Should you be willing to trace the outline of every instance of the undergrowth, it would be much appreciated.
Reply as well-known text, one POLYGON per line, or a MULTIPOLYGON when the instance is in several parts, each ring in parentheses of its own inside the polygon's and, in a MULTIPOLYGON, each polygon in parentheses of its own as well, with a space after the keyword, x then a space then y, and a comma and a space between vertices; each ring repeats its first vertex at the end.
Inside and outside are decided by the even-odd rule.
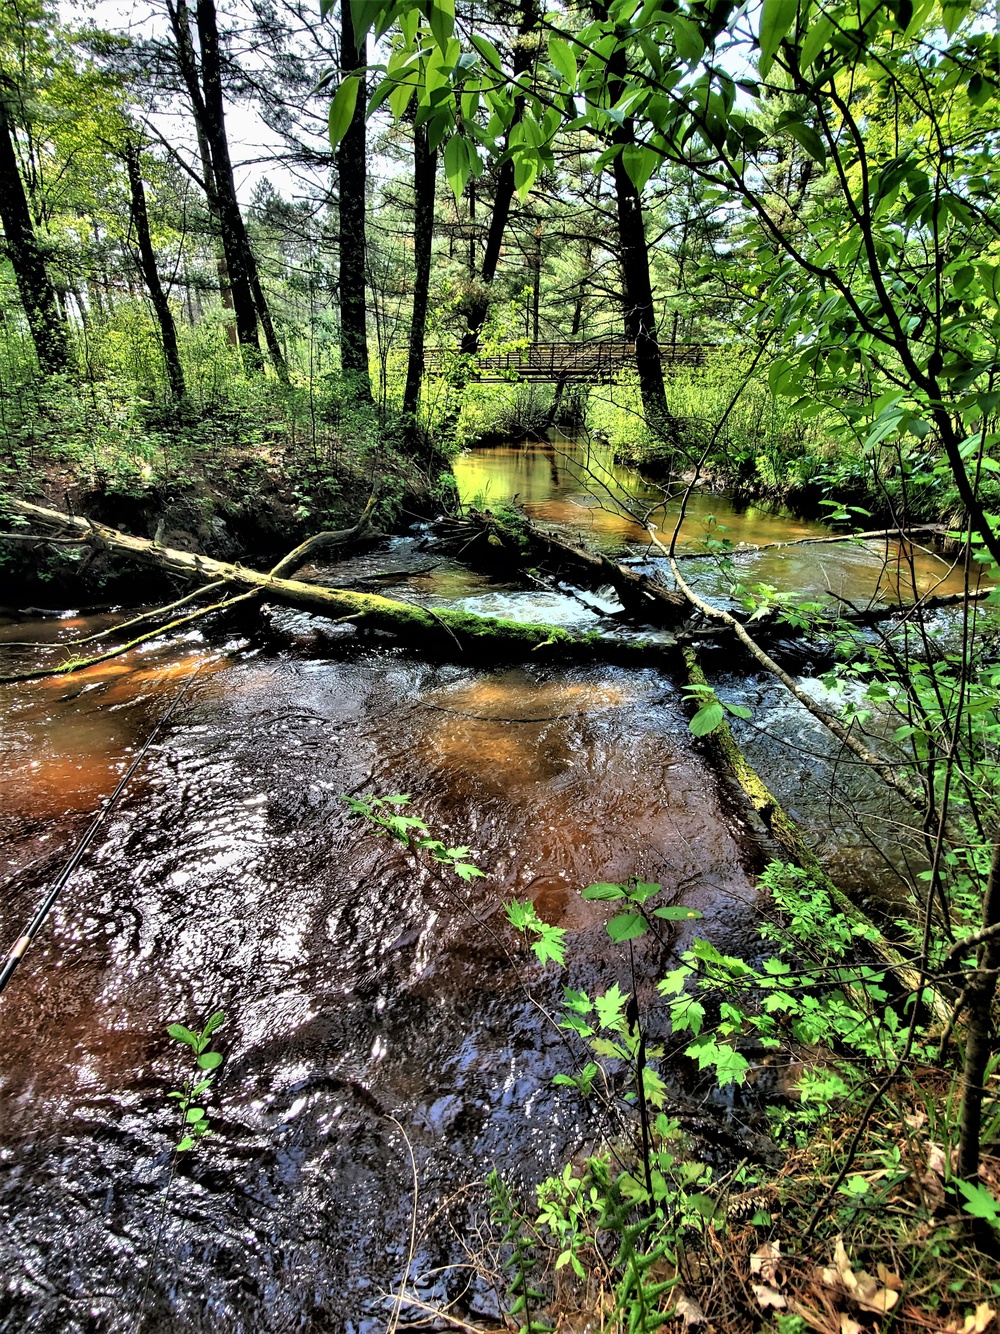
MULTIPOLYGON (((592 1329, 640 1334, 666 1327, 781 1334, 851 1334, 892 1329, 981 1334, 994 1321, 1000 1286, 995 1260, 1000 1232, 1000 1055, 988 1067, 980 1179, 963 1182, 955 1170, 961 1072, 948 1058, 917 997, 901 993, 892 976, 871 961, 876 930, 835 912, 825 891, 795 866, 773 861, 761 877, 760 954, 748 960, 726 955, 697 934, 657 984, 655 1004, 641 1007, 633 941, 667 931, 701 916, 652 882, 598 883, 583 889, 583 899, 608 908, 608 939, 622 949, 630 983, 588 993, 564 986, 559 1023, 578 1055, 573 1067, 557 1074, 554 1082, 590 1106, 604 1132, 525 1200, 495 1171, 488 1180, 492 1234, 481 1260, 485 1272, 506 1274, 506 1326, 524 1333, 592 1329), (668 1070, 687 1066, 709 1103, 724 1099, 736 1120, 751 1107, 765 1115, 774 1155, 750 1154, 721 1168, 706 1161, 672 1109, 668 1070)), ((352 811, 414 852, 469 879, 468 848, 446 849, 402 798, 350 800, 352 811)), ((541 966, 563 968, 569 947, 566 930, 543 921, 530 901, 505 904, 507 920, 541 966)))

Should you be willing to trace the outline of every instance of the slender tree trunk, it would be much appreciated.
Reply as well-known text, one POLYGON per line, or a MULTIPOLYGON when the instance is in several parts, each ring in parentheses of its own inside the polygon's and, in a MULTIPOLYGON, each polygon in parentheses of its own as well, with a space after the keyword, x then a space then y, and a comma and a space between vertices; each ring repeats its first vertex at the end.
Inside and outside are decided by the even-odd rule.
POLYGON ((430 150, 426 124, 414 128, 414 245, 415 275, 406 382, 403 405, 404 414, 415 418, 418 408, 421 383, 424 367, 424 349, 433 238, 436 177, 436 153, 430 150))
POLYGON ((171 394, 175 400, 182 400, 185 394, 184 378, 178 348, 175 324, 166 294, 160 281, 151 239, 144 187, 142 179, 140 150, 135 143, 129 142, 124 149, 130 187, 132 220, 138 246, 137 262, 146 284, 159 327, 171 394))
POLYGON ((221 75, 221 58, 216 16, 212 0, 198 0, 196 14, 201 52, 200 78, 190 31, 190 15, 186 0, 168 0, 168 9, 177 47, 179 66, 187 88, 196 124, 207 145, 211 169, 205 185, 210 208, 216 208, 232 298, 237 337, 248 371, 260 370, 262 364, 257 333, 257 316, 247 264, 248 249, 242 217, 239 208, 226 135, 221 75))
MULTIPOLYGON (((625 168, 621 151, 613 162, 623 288, 623 320, 627 337, 634 345, 643 410, 649 428, 660 437, 669 437, 670 420, 666 402, 662 365, 658 343, 643 214, 640 194, 625 168)), ((613 80, 609 87, 609 99, 614 103, 624 90, 626 73, 626 53, 623 49, 614 53, 608 67, 613 80)), ((612 135, 611 142, 624 148, 634 143, 634 123, 627 119, 612 135)), ((601 6, 595 6, 595 13, 606 20, 608 12, 601 6)))
MULTIPOLYGON (((224 247, 222 243, 222 224, 214 184, 214 175, 208 141, 196 115, 195 126, 207 203, 214 231, 214 241, 216 253, 216 268, 221 303, 224 309, 233 312, 234 305, 224 247)), ((234 320, 227 319, 225 327, 227 339, 233 347, 239 344, 234 320)))
MULTIPOLYGON (((508 159, 503 162, 499 170, 480 276, 482 288, 489 288, 495 277, 515 190, 514 163, 508 159)), ((540 13, 537 0, 523 0, 519 11, 518 30, 513 50, 512 71, 515 80, 531 68, 533 52, 528 39, 539 23, 540 13)), ((480 335, 489 313, 489 295, 484 291, 472 305, 467 315, 467 329, 462 339, 461 352, 473 355, 478 349, 480 335)), ((524 107, 524 99, 516 98, 511 128, 521 120, 524 107)), ((505 148, 509 148, 511 132, 509 128, 505 140, 505 148)))
POLYGON ((65 325, 60 315, 56 293, 48 275, 42 253, 38 245, 13 143, 12 126, 4 99, 0 95, 0 221, 3 227, 7 253, 12 265, 41 369, 46 374, 66 371, 69 366, 69 351, 65 325))
MULTIPOLYGON (((367 332, 366 279, 366 199, 367 177, 366 141, 366 99, 362 83, 351 123, 337 150, 339 210, 341 361, 342 368, 358 401, 372 402, 367 332)), ((341 0, 341 71, 344 76, 356 75, 364 81, 366 53, 358 49, 349 0, 341 0)))
POLYGON ((286 360, 274 328, 268 304, 260 283, 258 268, 255 257, 247 239, 247 258, 251 276, 251 287, 271 361, 277 375, 282 384, 286 385, 290 383, 286 360))
MULTIPOLYGON (((992 1006, 996 994, 1000 967, 1000 935, 993 935, 979 947, 977 966, 966 985, 967 1027, 964 1056, 963 1093, 957 1167, 957 1175, 974 1184, 978 1179, 981 1149, 982 1107, 986 1072, 993 1049, 992 1006)), ((984 897, 982 916, 982 932, 1000 931, 1000 841, 995 845, 984 897)))
POLYGON ((237 197, 225 123, 221 68, 221 54, 216 12, 213 0, 197 0, 196 17, 201 57, 201 71, 203 128, 209 145, 229 276, 233 297, 238 339, 249 370, 260 370, 262 365, 257 330, 257 311, 252 289, 252 278, 248 262, 249 248, 237 197))
MULTIPOLYGON (((669 417, 666 402, 662 363, 657 339, 648 254, 640 196, 619 155, 613 163, 618 218, 623 286, 623 312, 626 335, 634 344, 641 396, 647 423, 656 434, 665 435, 669 417)), ((631 143, 632 139, 631 125, 626 121, 626 127, 615 132, 612 142, 631 143)))
POLYGON ((536 345, 540 339, 540 300, 541 274, 543 258, 542 253, 542 227, 539 222, 534 232, 535 250, 533 257, 532 323, 532 340, 536 345))

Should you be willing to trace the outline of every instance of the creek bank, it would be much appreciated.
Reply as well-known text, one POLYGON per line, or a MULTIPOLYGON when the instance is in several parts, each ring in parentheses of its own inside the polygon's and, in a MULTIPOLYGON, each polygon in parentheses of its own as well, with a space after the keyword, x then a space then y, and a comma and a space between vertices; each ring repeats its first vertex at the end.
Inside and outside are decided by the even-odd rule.
MULTIPOLYGON (((89 475, 82 469, 53 458, 38 466, 30 483, 18 489, 23 498, 162 545, 224 561, 268 568, 291 548, 323 527, 346 527, 362 512, 373 488, 370 475, 350 469, 295 472, 295 460, 253 458, 233 461, 224 473, 194 469, 188 477, 139 485, 116 485, 111 478, 89 475)), ((135 604, 170 595, 177 584, 154 569, 141 572, 113 551, 4 539, 0 534, 0 567, 6 603, 58 609, 83 605, 135 604)), ((433 512, 426 478, 414 465, 399 482, 397 499, 381 504, 379 518, 390 525, 399 510, 418 518, 433 512)))

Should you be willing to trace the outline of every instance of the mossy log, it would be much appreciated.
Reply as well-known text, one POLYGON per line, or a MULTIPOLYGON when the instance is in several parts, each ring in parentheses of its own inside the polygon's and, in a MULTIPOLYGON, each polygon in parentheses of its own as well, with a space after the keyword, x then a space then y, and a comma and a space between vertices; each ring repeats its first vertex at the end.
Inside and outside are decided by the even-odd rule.
POLYGON ((528 560, 543 561, 556 568, 570 569, 578 580, 589 587, 611 584, 626 610, 640 614, 651 624, 673 627, 690 617, 692 609, 683 595, 643 575, 635 573, 606 556, 569 543, 539 528, 525 516, 518 514, 511 519, 488 512, 471 510, 467 522, 512 554, 519 565, 525 565, 528 560))
POLYGON ((542 651, 579 657, 641 662, 663 657, 663 646, 588 636, 578 637, 556 627, 479 616, 455 610, 434 610, 369 593, 328 588, 303 581, 281 577, 158 544, 153 540, 136 537, 82 518, 9 497, 3 502, 6 510, 44 528, 73 532, 91 546, 189 580, 218 583, 243 591, 255 591, 274 602, 342 622, 352 622, 362 628, 389 632, 402 642, 424 651, 453 656, 457 648, 463 656, 514 659, 542 651))
MULTIPOLYGON (((863 926, 875 937, 867 943, 881 962, 888 968, 902 990, 917 996, 930 996, 930 1006, 936 1020, 947 1024, 951 1013, 950 1008, 930 984, 884 937, 875 924, 832 880, 805 841, 801 831, 744 755, 734 737, 725 718, 710 735, 723 771, 734 779, 782 851, 811 878, 849 922, 863 926)), ((689 684, 705 688, 708 684, 693 647, 685 646, 682 651, 689 684)))

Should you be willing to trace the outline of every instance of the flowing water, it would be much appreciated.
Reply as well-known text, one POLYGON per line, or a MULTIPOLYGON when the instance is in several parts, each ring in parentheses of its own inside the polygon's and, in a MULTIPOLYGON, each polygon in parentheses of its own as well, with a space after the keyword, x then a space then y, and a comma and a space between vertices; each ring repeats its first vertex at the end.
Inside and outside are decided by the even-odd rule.
MULTIPOLYGON (((579 897, 587 883, 639 875, 705 915, 694 927, 728 951, 755 949, 753 877, 763 860, 762 846, 688 731, 679 686, 665 670, 434 667, 393 650, 356 646, 352 629, 275 611, 270 634, 160 642, 76 677, 1 686, 0 827, 5 888, 0 906, 0 947, 12 943, 101 801, 178 691, 188 691, 0 1002, 0 1331, 383 1331, 403 1272, 429 1306, 452 1300, 469 1320, 496 1313, 496 1295, 471 1261, 489 1168, 529 1186, 581 1149, 590 1129, 575 1095, 551 1081, 579 1058, 538 1008, 556 1006, 561 982, 588 989, 632 985, 623 951, 607 943, 604 909, 579 897), (432 875, 348 816, 343 793, 403 793, 448 843, 468 844, 487 876, 468 885, 432 875), (183 1052, 163 1031, 172 1020, 195 1024, 218 1008, 227 1012, 211 1139, 175 1161, 176 1112, 166 1095, 186 1074, 183 1052), (501 902, 530 896, 544 919, 569 929, 568 971, 541 971, 505 922, 501 902)), ((528 590, 473 574, 414 535, 316 573, 333 584, 358 579, 398 597, 583 626, 600 625, 614 599, 528 590)), ((578 499, 579 479, 546 444, 467 455, 457 470, 464 491, 490 477, 495 499, 516 489, 550 523, 578 499)), ((760 683, 730 682, 806 754, 792 765, 771 739, 762 751, 817 832, 823 825, 825 772, 810 719, 760 683)), ((761 552, 752 577, 873 594, 881 559, 866 548, 795 547, 789 565, 761 552)), ((5 671, 37 664, 46 655, 22 642, 64 643, 105 628, 117 618, 12 614, 0 622, 5 671)), ((718 1106, 707 1127, 687 1071, 672 1072, 673 1097, 683 1122, 734 1152, 757 1149, 751 1108, 718 1106)), ((716 496, 698 498, 695 512, 725 519, 732 541, 788 540, 817 530, 776 513, 742 511, 716 496)), ((676 925, 672 936, 636 949, 641 994, 690 938, 693 926, 676 925)), ((856 882, 877 881, 858 846, 828 850, 856 882)), ((615 541, 642 535, 604 509, 593 523, 615 541)), ((923 577, 935 579, 940 562, 921 554, 923 577)))

